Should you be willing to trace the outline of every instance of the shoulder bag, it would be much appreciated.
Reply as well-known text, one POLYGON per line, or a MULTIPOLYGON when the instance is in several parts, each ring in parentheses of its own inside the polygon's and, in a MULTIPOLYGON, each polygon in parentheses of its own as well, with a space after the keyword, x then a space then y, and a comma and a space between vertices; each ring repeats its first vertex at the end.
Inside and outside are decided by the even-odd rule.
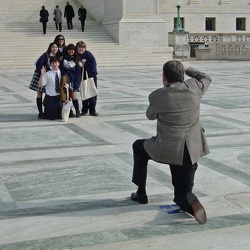
POLYGON ((89 99, 97 95, 98 93, 98 91, 95 84, 93 77, 89 78, 88 79, 88 74, 86 70, 86 78, 84 81, 84 70, 83 68, 82 79, 80 89, 80 93, 82 101, 89 99))
POLYGON ((62 112, 62 119, 64 122, 68 121, 69 117, 70 109, 72 105, 72 103, 73 102, 69 101, 69 89, 68 87, 66 88, 67 100, 63 103, 62 112))

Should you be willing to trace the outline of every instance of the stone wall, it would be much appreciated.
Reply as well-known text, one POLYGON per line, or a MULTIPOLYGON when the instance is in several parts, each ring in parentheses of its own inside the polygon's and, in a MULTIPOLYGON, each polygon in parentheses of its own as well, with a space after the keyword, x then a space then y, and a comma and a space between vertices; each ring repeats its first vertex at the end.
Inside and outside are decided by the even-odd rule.
POLYGON ((98 21, 102 23, 103 27, 107 30, 111 37, 121 45, 136 47, 150 47, 150 49, 158 52, 172 50, 167 48, 168 34, 166 28, 166 21, 159 16, 159 0, 79 0, 87 9, 89 13, 98 21))
POLYGON ((105 0, 77 0, 80 4, 84 5, 84 6, 87 10, 90 15, 98 22, 102 22, 105 14, 105 0))

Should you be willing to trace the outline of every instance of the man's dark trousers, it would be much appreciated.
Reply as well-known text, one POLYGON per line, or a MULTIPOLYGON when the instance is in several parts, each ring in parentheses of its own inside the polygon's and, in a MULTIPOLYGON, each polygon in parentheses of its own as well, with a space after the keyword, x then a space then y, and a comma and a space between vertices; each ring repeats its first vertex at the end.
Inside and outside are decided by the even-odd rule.
MULTIPOLYGON (((174 187, 174 202, 179 205, 181 209, 191 214, 193 213, 191 207, 190 202, 188 202, 186 198, 187 194, 192 193, 192 189, 194 184, 194 180, 195 172, 197 169, 198 163, 192 164, 191 162, 188 150, 185 144, 183 160, 183 165, 176 165, 170 164, 170 168, 172 177, 172 183, 174 187)), ((146 187, 147 169, 148 162, 151 158, 146 151, 143 144, 144 144, 145 139, 139 139, 141 140, 136 140, 133 144, 134 170, 133 171, 132 182, 139 187, 146 187)))
POLYGON ((68 29, 70 30, 73 29, 72 17, 66 17, 68 29))
POLYGON ((42 22, 43 28, 43 34, 46 34, 47 22, 42 22))

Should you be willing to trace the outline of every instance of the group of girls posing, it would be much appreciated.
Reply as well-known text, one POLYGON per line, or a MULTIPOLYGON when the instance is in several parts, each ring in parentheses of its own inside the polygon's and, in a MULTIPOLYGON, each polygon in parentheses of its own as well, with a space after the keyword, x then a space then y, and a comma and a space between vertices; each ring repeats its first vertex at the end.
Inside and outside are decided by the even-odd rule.
MULTIPOLYGON (((39 80, 42 72, 51 70, 51 66, 50 62, 51 58, 58 58, 60 63, 59 67, 60 71, 60 75, 66 75, 68 79, 69 92, 76 112, 75 115, 71 109, 70 117, 80 117, 85 115, 89 113, 92 116, 97 116, 96 108, 97 96, 91 98, 86 100, 82 101, 82 108, 80 113, 78 98, 77 100, 77 93, 80 88, 82 78, 86 78, 86 71, 89 77, 93 77, 97 88, 97 67, 96 60, 94 56, 91 52, 86 50, 86 44, 82 41, 77 42, 76 45, 72 44, 68 44, 66 47, 64 35, 57 35, 52 43, 49 44, 47 51, 42 54, 38 59, 36 63, 36 68, 30 84, 29 88, 37 92, 36 102, 38 110, 38 119, 50 119, 46 113, 46 100, 43 112, 43 93, 46 93, 46 86, 39 86, 39 80)), ((60 115, 57 117, 60 118, 60 115)))

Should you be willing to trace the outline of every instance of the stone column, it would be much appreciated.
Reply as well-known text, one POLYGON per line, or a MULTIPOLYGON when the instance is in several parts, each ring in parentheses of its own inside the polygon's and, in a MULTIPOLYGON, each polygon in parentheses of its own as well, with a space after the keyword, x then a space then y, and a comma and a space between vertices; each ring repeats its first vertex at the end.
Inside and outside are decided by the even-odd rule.
POLYGON ((124 45, 134 47, 149 47, 151 51, 161 51, 168 50, 168 35, 166 27, 166 21, 160 18, 158 10, 159 6, 159 0, 105 0, 105 14, 104 19, 102 23, 105 28, 109 33, 120 45, 124 45))
POLYGON ((190 58, 190 46, 188 43, 188 36, 189 32, 178 32, 172 31, 174 32, 169 32, 168 46, 173 47, 174 58, 190 58))
POLYGON ((105 0, 104 11, 104 17, 102 23, 103 26, 108 32, 114 40, 118 43, 119 43, 119 25, 121 18, 122 20, 123 12, 123 0, 105 0))

